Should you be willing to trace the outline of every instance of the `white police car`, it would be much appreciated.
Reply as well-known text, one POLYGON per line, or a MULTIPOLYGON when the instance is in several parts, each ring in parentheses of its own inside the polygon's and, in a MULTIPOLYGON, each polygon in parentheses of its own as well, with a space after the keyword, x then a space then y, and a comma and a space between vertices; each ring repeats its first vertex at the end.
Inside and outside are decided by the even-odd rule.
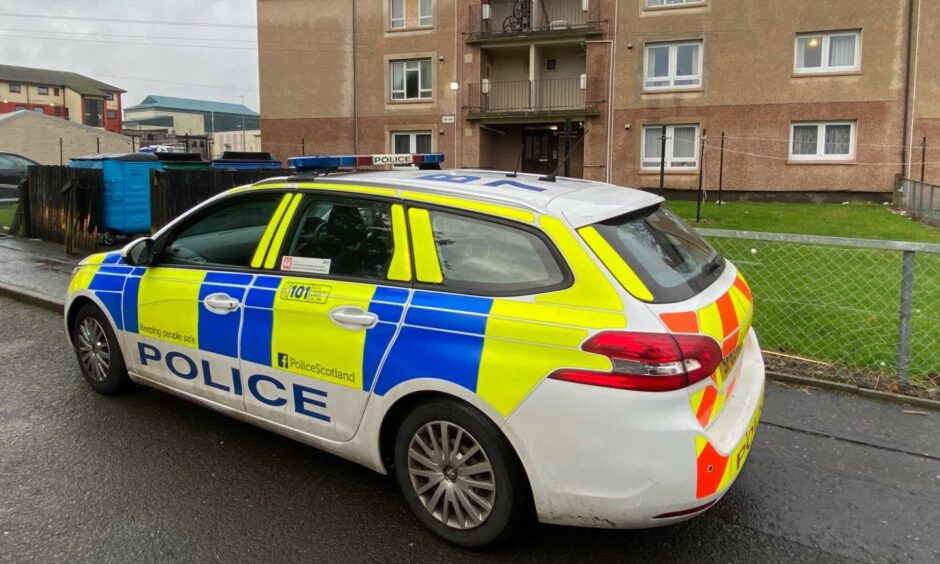
MULTIPOLYGON (((370 157, 291 158, 299 174, 230 190, 194 208, 150 238, 138 239, 118 253, 95 254, 82 262, 71 280, 65 321, 85 378, 95 390, 111 394, 134 382, 164 390, 384 472, 394 472, 410 506, 431 531, 464 546, 485 546, 507 538, 532 511, 543 522, 594 527, 631 528, 672 524, 702 512, 721 498, 739 473, 752 444, 763 397, 764 369, 752 321, 752 294, 737 270, 649 193, 594 182, 472 170, 422 170, 314 175, 325 168, 380 162, 370 157)), ((440 154, 411 156, 421 167, 443 160, 440 154)))

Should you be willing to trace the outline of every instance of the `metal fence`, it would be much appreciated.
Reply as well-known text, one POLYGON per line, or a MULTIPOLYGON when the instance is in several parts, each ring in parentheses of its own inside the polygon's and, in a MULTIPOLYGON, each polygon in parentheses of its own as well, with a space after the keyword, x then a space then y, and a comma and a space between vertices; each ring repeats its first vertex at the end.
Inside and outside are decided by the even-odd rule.
POLYGON ((473 113, 492 113, 521 111, 560 110, 594 110, 598 101, 597 78, 584 76, 570 78, 472 83, 468 85, 466 107, 473 113))
POLYGON ((486 3, 470 5, 469 31, 471 35, 480 37, 539 32, 562 32, 572 30, 599 30, 598 2, 584 2, 580 0, 542 0, 536 3, 529 0, 491 0, 486 3))
POLYGON ((736 265, 748 282, 755 297, 755 327, 769 368, 841 379, 862 385, 895 382, 899 385, 936 390, 940 385, 940 245, 755 232, 699 229, 718 250, 736 265))
POLYGON ((933 185, 909 179, 900 179, 898 183, 898 205, 913 217, 932 225, 940 227, 940 186, 933 185))

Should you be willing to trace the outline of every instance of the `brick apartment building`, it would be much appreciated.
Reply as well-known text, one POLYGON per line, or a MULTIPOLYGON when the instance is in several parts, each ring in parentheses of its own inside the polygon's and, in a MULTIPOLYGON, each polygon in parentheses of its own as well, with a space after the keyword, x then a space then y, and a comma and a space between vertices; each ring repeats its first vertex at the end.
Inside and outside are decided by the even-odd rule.
MULTIPOLYGON (((725 132, 724 189, 742 192, 808 193, 842 199, 850 192, 877 199, 890 191, 896 174, 919 170, 921 137, 940 148, 940 38, 928 32, 940 22, 940 3, 920 0, 636 0, 387 0, 340 2, 321 0, 258 0, 262 146, 282 159, 300 153, 302 144, 308 153, 385 153, 435 150, 447 153, 447 166, 510 169, 542 173, 554 169, 571 149, 570 175, 646 188, 658 187, 664 125, 666 187, 694 189, 703 163, 708 188, 716 187, 721 133, 725 132), (563 134, 570 119, 571 135, 563 134)), ((940 149, 928 154, 928 178, 940 178, 940 149)))
POLYGON ((125 91, 119 88, 73 72, 6 65, 0 65, 0 114, 23 110, 33 111, 66 119, 73 122, 118 133, 122 130, 122 113, 121 96, 125 91))

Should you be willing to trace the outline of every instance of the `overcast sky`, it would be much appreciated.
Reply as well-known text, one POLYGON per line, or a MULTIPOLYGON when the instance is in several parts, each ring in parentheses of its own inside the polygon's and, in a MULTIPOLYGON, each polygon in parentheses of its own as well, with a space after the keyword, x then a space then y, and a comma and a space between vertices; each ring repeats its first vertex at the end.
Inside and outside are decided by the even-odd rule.
POLYGON ((78 72, 126 90, 123 101, 125 107, 137 104, 147 95, 155 94, 238 103, 243 95, 245 104, 256 111, 259 107, 255 0, 0 0, 0 63, 78 72))

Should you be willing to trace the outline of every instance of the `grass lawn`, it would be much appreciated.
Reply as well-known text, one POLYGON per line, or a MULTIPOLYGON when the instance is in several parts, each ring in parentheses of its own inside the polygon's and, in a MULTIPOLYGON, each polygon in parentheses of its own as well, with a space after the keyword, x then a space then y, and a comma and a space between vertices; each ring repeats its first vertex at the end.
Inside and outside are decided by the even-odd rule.
MULTIPOLYGON (((787 233, 890 240, 940 243, 940 230, 896 214, 887 206, 872 204, 797 204, 775 203, 732 202, 719 206, 712 202, 705 202, 702 209, 702 221, 695 226, 708 228, 787 233)), ((668 205, 671 209, 694 225, 696 202, 684 201, 670 201, 668 205)))
MULTIPOLYGON (((711 243, 738 267, 751 286, 756 299, 755 325, 763 349, 832 363, 831 367, 819 364, 817 376, 840 376, 844 370, 859 371, 889 381, 894 377, 897 347, 902 253, 721 238, 711 238, 711 243)), ((732 203, 719 207, 713 204, 704 209, 702 226, 717 228, 940 243, 940 232, 875 205, 732 203)), ((932 388, 928 377, 940 371, 940 255, 916 254, 910 373, 912 381, 932 388)), ((683 217, 694 219, 695 202, 674 202, 669 205, 683 217)))
POLYGON ((14 204, 13 206, 0 206, 0 227, 4 226, 9 227, 12 223, 17 208, 14 204))

